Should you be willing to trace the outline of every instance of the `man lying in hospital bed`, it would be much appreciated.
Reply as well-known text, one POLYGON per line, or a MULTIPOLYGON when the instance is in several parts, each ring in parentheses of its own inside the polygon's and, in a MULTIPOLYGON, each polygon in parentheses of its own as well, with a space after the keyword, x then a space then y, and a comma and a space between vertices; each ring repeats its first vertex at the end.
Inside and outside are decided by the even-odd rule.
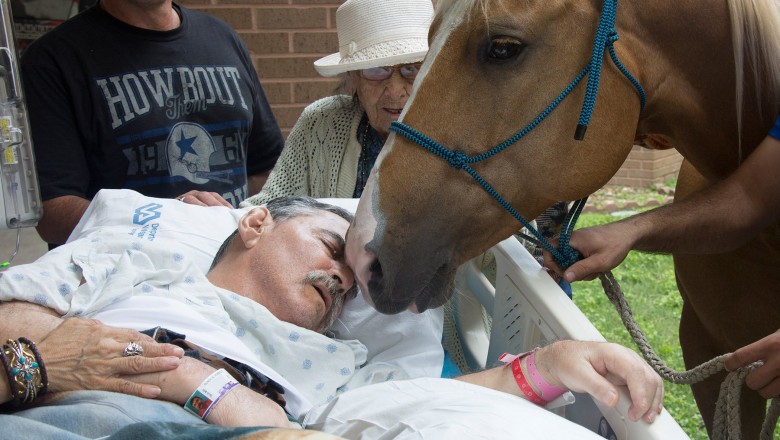
MULTIPOLYGON (((246 364, 284 388, 285 413, 305 426, 353 438, 402 438, 404 434, 446 438, 447 432, 470 438, 494 438, 521 429, 529 437, 586 437, 593 434, 511 394, 521 394, 510 367, 490 370, 455 381, 434 378, 441 372, 441 315, 437 311, 419 315, 382 316, 369 311, 359 296, 348 301, 341 318, 333 328, 335 339, 318 334, 326 315, 323 311, 312 315, 304 303, 296 310, 311 319, 299 320, 274 292, 306 288, 300 279, 285 278, 287 271, 314 264, 310 255, 329 251, 330 262, 338 267, 338 235, 345 233, 347 222, 332 215, 316 234, 278 234, 284 230, 261 210, 261 220, 243 210, 198 207, 144 197, 130 191, 103 191, 95 200, 68 244, 47 254, 38 262, 6 272, 0 280, 0 300, 22 300, 46 305, 63 316, 93 317, 113 326, 145 329, 160 325, 186 335, 186 340, 216 354, 246 364), (205 278, 209 256, 234 229, 238 218, 239 232, 223 263, 205 278), (248 255, 255 248, 254 261, 274 269, 242 266, 240 255, 248 255), (286 248, 304 250, 293 258, 286 248), (260 280, 276 287, 266 291, 260 280), (316 236, 315 249, 306 240, 316 236), (219 288, 228 285, 235 294, 219 288)), ((534 356, 546 379, 582 392, 591 391, 601 400, 614 405, 618 393, 601 376, 629 385, 634 406, 631 415, 651 420, 660 409, 662 382, 633 352, 611 344, 567 342, 540 350, 534 356)), ((97 399, 117 400, 125 416, 89 413, 89 419, 57 409, 55 418, 85 421, 66 428, 85 436, 106 435, 135 420, 197 424, 199 420, 182 409, 211 370, 204 364, 183 371, 194 363, 185 360, 174 371, 128 378, 136 382, 161 385, 160 400, 170 400, 179 405, 103 393, 65 395, 65 403, 97 399), (98 415, 112 421, 108 426, 96 421, 98 415)), ((74 387, 60 377, 84 372, 60 370, 57 357, 46 357, 55 332, 45 339, 46 326, 30 327, 25 315, 8 315, 24 305, 0 306, 0 336, 3 340, 28 335, 39 340, 44 367, 48 365, 51 390, 86 388, 119 390, 127 384, 108 386, 106 377, 135 361, 159 362, 146 356, 175 353, 124 332, 110 333, 116 338, 92 351, 102 355, 111 374, 102 372, 74 387), (137 339, 146 350, 144 358, 121 358, 123 348, 137 339)), ((261 407, 244 404, 236 411, 228 397, 246 391, 237 386, 212 411, 213 422, 244 425, 289 426, 279 407, 258 397, 261 407)), ((41 407, 1 417, 3 426, 10 428, 25 415, 39 411, 45 421, 47 397, 40 397, 41 407)), ((335 273, 345 291, 351 275, 338 269, 335 273)), ((176 362, 154 364, 152 370, 176 367, 176 362)), ((143 396, 153 387, 124 389, 143 396)), ((11 399, 5 383, 0 388, 4 401, 11 399)), ((289 222, 305 228, 306 222, 289 222)))

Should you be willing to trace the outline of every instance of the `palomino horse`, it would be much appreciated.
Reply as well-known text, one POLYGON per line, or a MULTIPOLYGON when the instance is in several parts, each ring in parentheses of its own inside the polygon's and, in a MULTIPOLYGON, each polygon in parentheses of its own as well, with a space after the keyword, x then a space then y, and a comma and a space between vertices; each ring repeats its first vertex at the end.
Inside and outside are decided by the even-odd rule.
MULTIPOLYGON (((419 311, 444 304, 452 293, 451 284, 456 267, 518 230, 518 220, 506 211, 512 209, 525 218, 534 218, 557 200, 578 200, 603 186, 622 164, 636 139, 655 146, 675 146, 687 161, 678 183, 678 197, 728 176, 764 137, 778 112, 777 75, 778 6, 775 0, 661 0, 617 3, 613 0, 441 0, 431 30, 431 48, 410 100, 373 171, 348 237, 347 253, 363 291, 381 313, 395 313, 408 308, 419 311), (589 130, 582 141, 573 138, 577 121, 589 130), (488 187, 502 198, 499 204, 484 188, 488 187)), ((688 368, 766 336, 780 327, 780 226, 774 225, 745 247, 724 255, 675 257, 676 271, 684 302, 679 336, 688 368)), ((766 402, 754 393, 743 393, 743 427, 747 438, 756 438, 766 402)), ((721 376, 693 387, 698 404, 706 423, 710 425, 721 376)))

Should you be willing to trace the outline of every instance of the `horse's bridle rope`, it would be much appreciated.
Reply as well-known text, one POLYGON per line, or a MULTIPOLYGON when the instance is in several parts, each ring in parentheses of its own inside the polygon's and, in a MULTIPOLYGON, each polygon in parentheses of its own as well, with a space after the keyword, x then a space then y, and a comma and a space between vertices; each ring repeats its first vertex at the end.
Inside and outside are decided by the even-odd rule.
MULTIPOLYGON (((690 384, 699 382, 725 369, 725 359, 729 354, 723 354, 686 371, 676 371, 667 366, 655 352, 644 334, 634 319, 631 310, 619 285, 612 273, 608 271, 599 275, 600 280, 606 294, 615 307, 623 323, 645 359, 663 379, 676 384, 690 384)), ((763 364, 760 360, 749 365, 728 373, 721 386, 713 419, 712 440, 730 439, 735 440, 741 439, 740 396, 745 376, 763 364)), ((760 436, 760 440, 772 440, 774 431, 780 417, 780 398, 773 398, 767 411, 760 436)))
POLYGON ((540 124, 571 92, 588 74, 589 75, 586 94, 575 136, 576 140, 582 140, 594 109, 600 81, 604 52, 609 50, 612 61, 634 86, 640 95, 641 109, 645 107, 645 94, 640 84, 621 63, 614 49, 614 42, 619 39, 615 26, 617 6, 617 0, 605 0, 603 6, 595 39, 590 63, 577 76, 536 118, 516 134, 500 144, 483 153, 470 157, 464 152, 451 150, 404 123, 396 121, 391 123, 390 130, 403 136, 447 161, 453 168, 465 170, 506 210, 536 237, 524 237, 545 248, 562 268, 567 268, 579 259, 579 253, 568 244, 577 219, 587 201, 586 197, 575 202, 566 217, 559 239, 559 248, 557 249, 510 205, 503 197, 469 165, 489 158, 514 144, 540 124))

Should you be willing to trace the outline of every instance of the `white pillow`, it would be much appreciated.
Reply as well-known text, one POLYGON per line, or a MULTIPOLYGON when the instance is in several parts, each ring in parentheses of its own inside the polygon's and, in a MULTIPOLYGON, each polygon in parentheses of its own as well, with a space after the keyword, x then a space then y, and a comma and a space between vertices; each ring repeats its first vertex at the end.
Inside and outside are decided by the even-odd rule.
MULTIPOLYGON (((151 198, 127 189, 102 189, 97 194, 67 242, 95 234, 111 234, 112 241, 125 236, 129 247, 141 240, 145 246, 167 246, 174 244, 205 273, 209 270, 214 255, 228 235, 234 231, 241 216, 251 208, 203 207, 187 204, 174 199, 151 198)), ((338 339, 359 339, 368 349, 368 363, 379 362, 397 366, 405 371, 409 377, 438 377, 441 373, 444 355, 441 343, 443 324, 442 309, 430 310, 420 314, 405 312, 394 315, 380 315, 359 296, 347 302, 332 330, 338 339)), ((353 213, 356 209, 358 199, 320 199, 320 201, 343 207, 353 213)))
POLYGON ((124 189, 103 189, 96 194, 82 218, 70 236, 68 242, 94 234, 111 234, 112 240, 126 237, 129 244, 140 241, 146 246, 153 245, 164 246, 174 242, 185 251, 187 255, 205 274, 208 270, 215 254, 228 235, 234 231, 241 216, 251 208, 235 209, 224 207, 203 207, 184 203, 177 200, 147 197, 135 191, 124 189))

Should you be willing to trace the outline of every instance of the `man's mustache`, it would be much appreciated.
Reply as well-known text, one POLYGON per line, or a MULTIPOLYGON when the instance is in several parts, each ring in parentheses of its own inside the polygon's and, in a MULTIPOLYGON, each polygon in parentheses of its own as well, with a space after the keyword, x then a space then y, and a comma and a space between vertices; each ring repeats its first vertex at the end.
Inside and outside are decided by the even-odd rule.
POLYGON ((331 298, 331 307, 327 310, 322 322, 320 324, 319 329, 323 331, 329 328, 332 324, 336 317, 336 311, 340 310, 346 296, 352 292, 356 292, 356 285, 351 286, 346 292, 340 288, 336 279, 324 271, 310 271, 304 279, 304 283, 309 285, 320 284, 326 287, 331 298))

